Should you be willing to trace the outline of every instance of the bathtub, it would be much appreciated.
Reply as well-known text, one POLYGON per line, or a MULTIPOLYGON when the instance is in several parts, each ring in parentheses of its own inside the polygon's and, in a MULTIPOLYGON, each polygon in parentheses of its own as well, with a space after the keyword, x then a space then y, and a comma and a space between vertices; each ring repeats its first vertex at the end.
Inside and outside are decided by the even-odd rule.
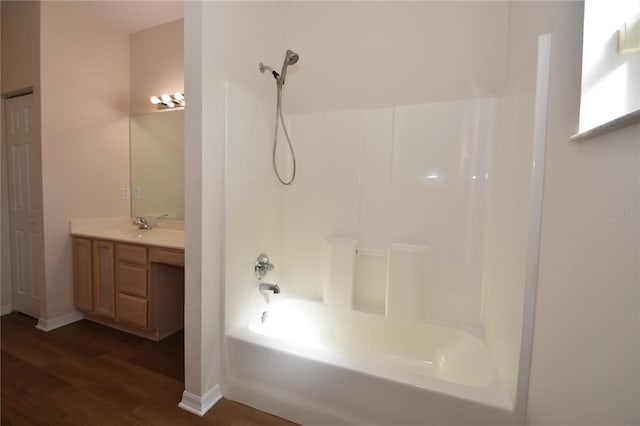
POLYGON ((269 305, 246 323, 226 332, 227 360, 229 377, 224 396, 306 425, 365 424, 369 425, 478 424, 497 425, 514 423, 513 405, 498 378, 491 355, 481 337, 460 329, 431 324, 399 322, 382 315, 374 315, 350 310, 336 311, 321 303, 295 299, 286 299, 269 305))

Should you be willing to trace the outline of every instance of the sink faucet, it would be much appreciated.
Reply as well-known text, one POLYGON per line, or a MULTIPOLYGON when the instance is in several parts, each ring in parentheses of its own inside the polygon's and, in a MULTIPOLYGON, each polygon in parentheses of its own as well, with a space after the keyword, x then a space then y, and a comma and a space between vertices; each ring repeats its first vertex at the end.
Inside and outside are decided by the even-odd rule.
POLYGON ((152 228, 148 223, 146 219, 145 218, 140 216, 141 217, 137 217, 134 221, 133 224, 138 226, 138 229, 147 230, 151 230, 152 228))
POLYGON ((272 292, 274 294, 278 294, 280 293, 280 289, 278 285, 279 284, 264 283, 260 283, 259 287, 259 291, 262 293, 272 292))

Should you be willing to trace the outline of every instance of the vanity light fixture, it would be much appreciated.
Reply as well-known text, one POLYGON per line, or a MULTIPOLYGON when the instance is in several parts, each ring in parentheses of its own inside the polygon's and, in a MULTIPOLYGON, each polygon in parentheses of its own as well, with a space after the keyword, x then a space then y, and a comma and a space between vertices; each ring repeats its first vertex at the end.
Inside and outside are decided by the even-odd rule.
POLYGON ((185 107, 185 98, 183 93, 177 92, 172 95, 167 94, 163 94, 159 97, 155 96, 150 96, 150 103, 157 105, 158 109, 163 109, 177 107, 185 107))

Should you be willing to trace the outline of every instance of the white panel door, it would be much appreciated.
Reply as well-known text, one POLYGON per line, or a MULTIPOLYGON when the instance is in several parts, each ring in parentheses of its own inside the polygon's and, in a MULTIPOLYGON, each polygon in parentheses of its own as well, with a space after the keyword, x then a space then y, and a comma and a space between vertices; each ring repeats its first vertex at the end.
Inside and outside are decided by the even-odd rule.
POLYGON ((7 141, 7 159, 10 206, 10 227, 12 270, 12 283, 13 289, 12 308, 35 318, 39 318, 39 291, 44 275, 44 266, 42 204, 42 183, 40 138, 37 129, 38 124, 33 115, 33 94, 7 99, 5 104, 7 141))

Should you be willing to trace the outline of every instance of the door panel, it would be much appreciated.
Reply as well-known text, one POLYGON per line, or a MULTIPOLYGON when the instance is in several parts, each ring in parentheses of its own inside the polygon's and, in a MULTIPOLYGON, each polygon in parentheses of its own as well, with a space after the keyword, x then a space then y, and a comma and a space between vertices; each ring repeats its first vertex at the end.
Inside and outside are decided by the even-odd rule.
POLYGON ((93 281, 94 313, 110 318, 115 318, 115 267, 114 244, 106 241, 93 241, 93 281))
POLYGON ((14 309, 37 318, 39 317, 39 290, 44 280, 44 265, 42 199, 42 182, 40 138, 37 127, 38 120, 34 119, 33 94, 5 100, 5 106, 7 153, 7 162, 10 208, 10 227, 13 293, 12 304, 14 309))
POLYGON ((93 288, 92 265, 92 243, 90 239, 74 238, 73 240, 74 296, 75 306, 79 309, 89 312, 93 310, 93 288))

